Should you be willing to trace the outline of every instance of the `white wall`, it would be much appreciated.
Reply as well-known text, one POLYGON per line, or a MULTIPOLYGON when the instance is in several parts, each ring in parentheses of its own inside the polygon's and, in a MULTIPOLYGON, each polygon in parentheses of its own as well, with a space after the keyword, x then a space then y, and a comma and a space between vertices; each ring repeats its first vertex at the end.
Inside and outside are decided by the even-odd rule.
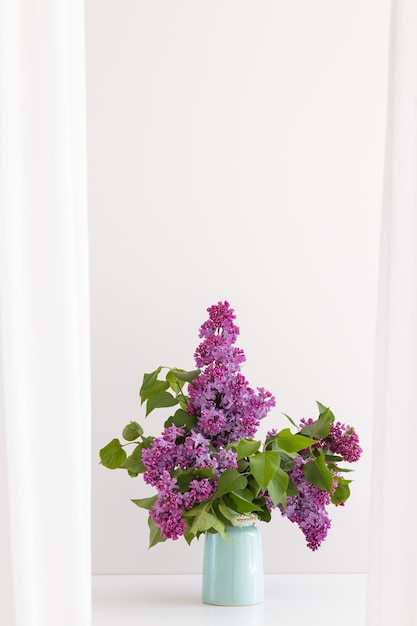
MULTIPOLYGON (((206 319, 205 307, 226 298, 235 309, 247 362, 243 370, 252 386, 265 386, 277 395, 278 405, 266 426, 286 426, 281 410, 297 419, 315 415, 315 399, 331 406, 339 419, 357 426, 366 453, 357 468, 352 498, 344 509, 332 511, 333 527, 320 552, 310 553, 298 528, 276 515, 273 523, 263 526, 266 572, 366 571, 369 504, 374 342, 385 119, 389 0, 206 0, 86 0, 87 37, 92 326, 93 427, 94 455, 133 418, 145 423, 137 398, 143 372, 162 364, 192 369, 198 327, 206 319)), ((129 500, 151 494, 141 479, 131 479, 122 471, 111 472, 95 463, 93 470, 93 556, 95 573, 200 572, 203 543, 168 542, 147 552, 147 515, 129 500)), ((148 417, 146 432, 158 434, 162 419, 148 417)))

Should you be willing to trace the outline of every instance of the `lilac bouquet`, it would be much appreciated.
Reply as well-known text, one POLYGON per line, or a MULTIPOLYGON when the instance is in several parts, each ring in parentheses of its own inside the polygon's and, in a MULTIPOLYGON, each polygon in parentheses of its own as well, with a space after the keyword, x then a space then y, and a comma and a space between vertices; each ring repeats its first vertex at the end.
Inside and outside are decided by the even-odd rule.
POLYGON ((275 397, 263 388, 252 389, 241 372, 241 365, 245 358, 243 351, 234 345, 240 331, 234 323, 235 314, 226 301, 208 308, 209 318, 201 326, 199 335, 202 340, 194 355, 197 369, 189 371, 159 367, 153 372, 145 374, 140 392, 141 403, 146 403, 146 416, 155 409, 177 406, 175 413, 165 421, 163 431, 159 437, 146 436, 138 422, 130 422, 123 430, 124 445, 116 438, 100 451, 101 464, 111 469, 124 468, 133 478, 142 473, 144 481, 156 490, 154 496, 132 501, 138 506, 149 510, 150 546, 167 539, 175 540, 183 536, 188 543, 205 532, 219 532, 224 538, 227 526, 236 525, 236 514, 256 515, 260 521, 270 522, 273 509, 299 526, 311 550, 317 550, 331 526, 327 508, 330 504, 343 505, 350 495, 349 481, 343 475, 351 469, 340 467, 339 462, 357 462, 362 452, 355 429, 336 421, 331 410, 318 402, 318 419, 303 419, 298 426, 286 416, 297 431, 293 434, 289 428, 269 431, 264 441, 254 439, 261 421, 275 405, 275 397), (124 448, 133 444, 134 448, 128 457, 124 448))

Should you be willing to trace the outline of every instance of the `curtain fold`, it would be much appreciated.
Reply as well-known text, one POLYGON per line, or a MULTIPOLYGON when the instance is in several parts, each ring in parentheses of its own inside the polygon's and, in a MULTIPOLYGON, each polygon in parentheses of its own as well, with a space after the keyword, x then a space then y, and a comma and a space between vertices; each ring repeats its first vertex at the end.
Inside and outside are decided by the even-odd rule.
POLYGON ((86 625, 90 622, 90 399, 89 308, 86 178, 86 151, 84 63, 84 6, 82 0, 18 0, 11 2, 0 0, 0 82, 1 104, 0 127, 0 331, 2 350, 0 424, 0 497, 6 508, 2 515, 0 549, 2 593, 1 610, 6 611, 7 623, 15 626, 86 625))
POLYGON ((381 239, 380 289, 377 333, 374 435, 369 578, 367 626, 415 626, 417 622, 417 549, 416 538, 417 500, 415 477, 415 444, 417 436, 417 186, 417 4, 414 0, 394 0, 392 5, 388 113, 384 194, 381 239))

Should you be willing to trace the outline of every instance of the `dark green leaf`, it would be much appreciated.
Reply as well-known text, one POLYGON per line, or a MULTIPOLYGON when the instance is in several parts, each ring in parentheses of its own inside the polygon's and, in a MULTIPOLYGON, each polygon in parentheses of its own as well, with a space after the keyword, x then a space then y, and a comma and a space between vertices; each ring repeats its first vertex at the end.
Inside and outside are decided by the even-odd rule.
POLYGON ((115 469, 120 467, 126 458, 126 453, 118 439, 113 439, 109 444, 100 450, 100 455, 101 463, 106 467, 110 469, 115 469))
POLYGON ((292 434, 289 428, 279 431, 276 437, 277 441, 279 447, 288 452, 297 452, 304 449, 309 447, 317 443, 316 440, 310 438, 299 434, 292 434))
POLYGON ((269 450, 264 450, 263 452, 259 452, 250 458, 250 464, 251 472, 262 489, 266 490, 269 483, 280 466, 280 455, 277 451, 269 450))
POLYGON ((157 499, 157 495, 153 495, 155 496, 139 499, 132 499, 131 501, 139 507, 144 509, 151 510, 153 507, 157 499))
POLYGON ((177 481, 178 487, 181 493, 184 493, 189 490, 190 483, 195 479, 195 477, 193 471, 191 471, 188 473, 181 474, 177 476, 177 481))
POLYGON ((295 467, 295 462, 292 458, 281 453, 281 469, 288 473, 289 472, 295 467))
POLYGON ((258 503, 261 508, 261 510, 256 513, 259 520, 265 522, 269 522, 271 519, 271 514, 266 505, 264 498, 261 501, 260 499, 258 503))
POLYGON ((287 497, 294 496, 299 496, 299 492, 298 488, 294 482, 290 479, 289 480, 289 481, 287 489, 287 497))
POLYGON ((128 441, 133 441, 143 434, 143 429, 137 422, 133 421, 131 421, 128 425, 124 427, 122 434, 123 438, 128 441))
POLYGON ((338 505, 347 500, 350 496, 350 489, 349 485, 350 481, 348 481, 338 478, 338 484, 335 490, 331 495, 331 500, 333 504, 338 505))
POLYGON ((161 542, 165 542, 166 540, 164 537, 163 538, 159 529, 155 524, 152 519, 150 515, 148 517, 148 525, 150 530, 149 541, 149 548, 150 548, 161 542))
POLYGON ((253 495, 253 498, 257 498, 261 492, 261 488, 258 483, 253 476, 249 476, 248 479, 248 487, 253 495))
POLYGON ((178 404, 178 399, 173 397, 169 392, 164 391, 151 396, 147 401, 146 416, 153 410, 156 408, 169 407, 173 406, 178 404))
POLYGON ((325 458, 326 462, 331 462, 335 463, 343 460, 343 457, 335 455, 327 454, 325 454, 325 458))
POLYGON ((214 471, 212 467, 208 467, 210 468, 202 468, 194 469, 193 471, 196 477, 214 479, 214 471))
POLYGON ((249 462, 246 458, 242 458, 244 459, 239 459, 237 464, 238 466, 237 468, 240 473, 245 474, 249 468, 250 467, 249 462))
POLYGON ((197 417, 191 415, 186 411, 182 409, 178 409, 174 415, 167 419, 165 423, 164 422, 164 427, 168 427, 174 424, 178 427, 185 427, 186 431, 190 431, 196 425, 197 421, 197 417))
POLYGON ((198 377, 201 372, 199 369, 191 371, 186 371, 175 369, 171 369, 170 372, 177 378, 182 381, 189 382, 191 382, 198 377))
POLYGON ((197 537, 191 531, 191 526, 192 520, 188 519, 186 519, 187 526, 184 532, 184 537, 188 545, 192 544, 190 543, 197 537))
POLYGON ((309 482, 320 489, 331 493, 333 484, 333 475, 327 468, 325 462, 324 455, 320 455, 318 458, 305 464, 303 469, 305 477, 309 482))
POLYGON ((247 483, 247 479, 243 476, 234 468, 229 468, 224 471, 219 477, 217 489, 214 497, 216 498, 224 495, 233 491, 245 488, 247 483))

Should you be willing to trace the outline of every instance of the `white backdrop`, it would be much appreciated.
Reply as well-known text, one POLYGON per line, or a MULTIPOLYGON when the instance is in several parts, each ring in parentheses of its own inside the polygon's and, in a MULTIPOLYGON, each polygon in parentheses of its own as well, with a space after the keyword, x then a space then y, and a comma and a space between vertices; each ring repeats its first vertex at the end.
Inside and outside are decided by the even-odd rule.
MULTIPOLYGON (((241 330, 240 343, 248 358, 243 371, 253 386, 265 386, 277 396, 277 407, 266 425, 284 424, 281 410, 297 418, 315 415, 315 399, 331 406, 339 419, 356 425, 366 453, 357 468, 352 498, 344 510, 334 510, 331 534, 318 553, 310 554, 298 529, 277 515, 273 523, 263 526, 266 572, 365 571, 367 567, 376 303, 386 106, 389 0, 320 1, 178 1, 86 0, 91 288, 93 431, 93 568, 96 573, 200 572, 202 545, 168 542, 147 552, 147 515, 128 500, 150 494, 140 479, 130 479, 122 472, 111 472, 98 465, 98 449, 117 435, 131 418, 144 422, 137 398, 142 375, 160 364, 192 368, 199 325, 206 319, 205 307, 226 298, 235 309, 241 330)), ((162 421, 149 416, 146 426, 148 433, 157 431, 162 421)))

